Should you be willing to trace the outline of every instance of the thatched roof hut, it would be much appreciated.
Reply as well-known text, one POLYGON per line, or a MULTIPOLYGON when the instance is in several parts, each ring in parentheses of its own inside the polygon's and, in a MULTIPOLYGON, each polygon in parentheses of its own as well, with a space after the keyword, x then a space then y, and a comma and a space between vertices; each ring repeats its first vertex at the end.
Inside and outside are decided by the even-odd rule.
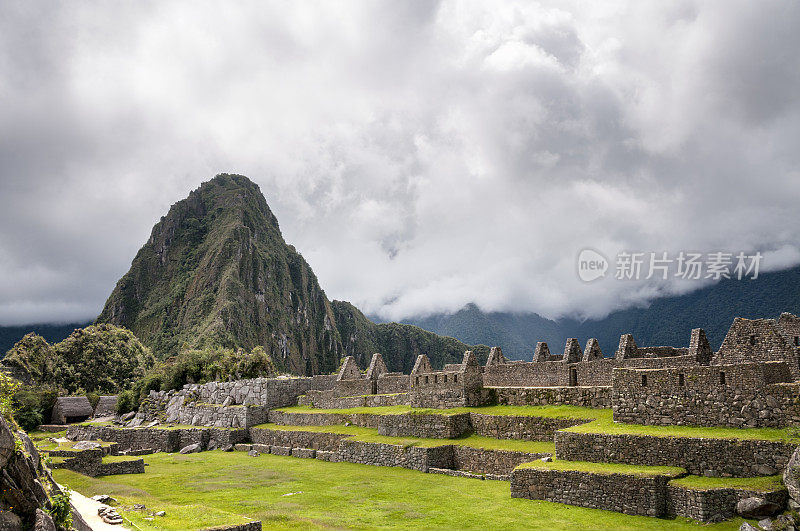
POLYGON ((97 404, 94 410, 94 417, 103 417, 115 415, 116 411, 117 395, 111 396, 100 396, 97 404))
POLYGON ((64 424, 85 421, 93 415, 93 409, 86 395, 77 397, 58 397, 53 408, 52 419, 52 424, 64 424))

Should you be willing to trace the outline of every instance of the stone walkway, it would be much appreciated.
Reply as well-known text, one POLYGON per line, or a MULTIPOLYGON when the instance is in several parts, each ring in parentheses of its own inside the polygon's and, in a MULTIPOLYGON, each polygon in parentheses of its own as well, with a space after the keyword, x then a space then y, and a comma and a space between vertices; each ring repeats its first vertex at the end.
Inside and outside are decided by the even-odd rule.
POLYGON ((76 491, 71 491, 71 502, 73 506, 80 514, 93 531, 120 531, 125 530, 130 531, 130 528, 123 525, 114 525, 106 524, 98 515, 98 510, 103 504, 84 496, 76 491))

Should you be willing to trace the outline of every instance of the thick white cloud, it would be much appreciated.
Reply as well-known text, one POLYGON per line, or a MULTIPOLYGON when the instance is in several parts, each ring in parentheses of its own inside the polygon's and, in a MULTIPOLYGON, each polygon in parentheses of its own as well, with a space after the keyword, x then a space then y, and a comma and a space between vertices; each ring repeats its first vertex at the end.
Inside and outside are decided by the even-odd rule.
POLYGON ((389 318, 452 310, 474 301, 487 310, 535 311, 547 316, 593 316, 698 284, 606 281, 586 284, 577 279, 575 261, 581 248, 592 247, 612 258, 619 251, 763 251, 766 270, 792 266, 800 261, 800 99, 800 6, 786 2, 440 2, 231 2, 41 3, 12 0, 0 8, 0 324, 93 318, 160 216, 198 184, 219 172, 245 173, 261 186, 288 239, 307 257, 328 294, 389 318))

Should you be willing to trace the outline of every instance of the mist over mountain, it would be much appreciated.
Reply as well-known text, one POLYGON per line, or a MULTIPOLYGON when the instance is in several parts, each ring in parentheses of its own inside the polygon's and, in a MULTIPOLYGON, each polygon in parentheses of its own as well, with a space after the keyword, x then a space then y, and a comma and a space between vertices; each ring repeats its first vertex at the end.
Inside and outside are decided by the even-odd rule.
POLYGON ((550 320, 533 313, 483 312, 473 303, 453 314, 440 314, 402 320, 435 333, 454 337, 465 342, 502 346, 505 355, 514 359, 530 360, 537 341, 546 341, 554 353, 561 352, 567 338, 576 336, 583 346, 589 337, 597 338, 605 355, 613 355, 622 333, 632 333, 639 345, 660 345, 687 346, 691 329, 699 327, 705 329, 712 348, 718 349, 734 317, 759 318, 777 318, 783 311, 800 314, 800 266, 786 270, 762 274, 755 280, 724 279, 718 283, 687 294, 657 299, 645 308, 634 308, 613 312, 603 319, 582 321, 572 319, 550 320))

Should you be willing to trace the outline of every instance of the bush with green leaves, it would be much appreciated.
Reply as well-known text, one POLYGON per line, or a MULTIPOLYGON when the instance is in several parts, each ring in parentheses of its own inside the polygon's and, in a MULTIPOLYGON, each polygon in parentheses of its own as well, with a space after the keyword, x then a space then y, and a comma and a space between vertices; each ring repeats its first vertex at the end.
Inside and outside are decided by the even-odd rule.
POLYGON ((185 350, 173 358, 159 364, 133 385, 131 390, 120 394, 117 403, 117 412, 121 414, 138 409, 141 400, 148 395, 150 390, 157 391, 179 389, 188 383, 204 383, 210 381, 222 381, 273 376, 277 374, 276 366, 263 347, 258 346, 251 350, 215 348, 185 350))
POLYGON ((3 360, 3 365, 20 374, 32 385, 57 387, 61 392, 72 394, 89 392, 90 401, 99 394, 114 394, 142 378, 155 362, 152 352, 146 347, 127 329, 110 325, 102 324, 76 330, 62 342, 52 345, 36 334, 28 334, 11 349, 3 360))
POLYGON ((72 511, 70 501, 71 492, 67 487, 62 487, 62 492, 51 496, 51 508, 47 511, 53 519, 58 528, 72 529, 72 511))

